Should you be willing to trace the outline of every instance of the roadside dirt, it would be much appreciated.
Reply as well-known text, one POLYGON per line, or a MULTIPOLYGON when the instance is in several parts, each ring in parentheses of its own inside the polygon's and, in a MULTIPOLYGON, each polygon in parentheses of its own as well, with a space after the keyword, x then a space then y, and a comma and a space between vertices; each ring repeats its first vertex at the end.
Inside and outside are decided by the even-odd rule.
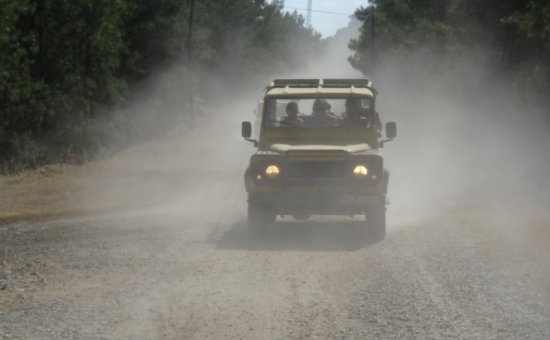
POLYGON ((349 339, 382 338, 547 339, 550 335, 550 212, 545 208, 519 202, 493 204, 459 203, 435 205, 424 213, 403 208, 395 197, 388 209, 388 237, 377 245, 362 237, 359 221, 329 217, 302 222, 282 219, 265 239, 252 238, 244 227, 246 200, 241 176, 253 148, 238 137, 238 122, 227 122, 216 127, 194 131, 181 138, 153 142, 127 150, 109 159, 79 167, 53 166, 0 180, 0 217, 0 339, 48 339, 59 338, 116 339, 186 338, 201 339, 349 339))

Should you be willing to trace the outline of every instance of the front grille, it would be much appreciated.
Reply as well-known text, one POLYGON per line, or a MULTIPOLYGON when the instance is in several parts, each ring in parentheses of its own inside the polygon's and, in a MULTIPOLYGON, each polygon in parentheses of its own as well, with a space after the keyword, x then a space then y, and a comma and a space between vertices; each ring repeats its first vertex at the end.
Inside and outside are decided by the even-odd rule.
POLYGON ((341 185, 344 181, 346 170, 346 166, 345 161, 289 161, 287 165, 287 169, 285 177, 290 185, 313 186, 326 186, 341 185))

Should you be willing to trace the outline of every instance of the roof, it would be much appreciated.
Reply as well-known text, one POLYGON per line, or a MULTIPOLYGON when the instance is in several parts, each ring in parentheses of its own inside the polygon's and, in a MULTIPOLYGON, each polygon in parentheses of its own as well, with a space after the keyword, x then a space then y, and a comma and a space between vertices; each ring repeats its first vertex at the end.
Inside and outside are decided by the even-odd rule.
POLYGON ((333 95, 344 96, 348 95, 369 96, 375 96, 377 92, 368 79, 276 79, 266 88, 266 95, 280 96, 287 95, 293 96, 306 95, 333 95))
POLYGON ((307 96, 322 95, 327 95, 328 98, 331 95, 342 96, 342 97, 351 95, 362 96, 367 96, 374 97, 374 94, 372 90, 365 88, 273 88, 266 91, 266 96, 299 96, 303 95, 307 96))

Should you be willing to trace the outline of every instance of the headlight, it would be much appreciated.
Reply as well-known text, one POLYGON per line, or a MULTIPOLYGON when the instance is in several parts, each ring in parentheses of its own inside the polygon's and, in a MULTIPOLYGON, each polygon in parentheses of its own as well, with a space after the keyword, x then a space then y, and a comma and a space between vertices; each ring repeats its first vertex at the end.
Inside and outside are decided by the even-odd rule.
POLYGON ((265 175, 270 179, 274 179, 278 177, 280 173, 280 168, 275 165, 270 165, 266 167, 265 171, 265 175))
POLYGON ((366 177, 368 174, 368 168, 362 165, 358 165, 353 169, 353 173, 355 177, 362 178, 366 177))

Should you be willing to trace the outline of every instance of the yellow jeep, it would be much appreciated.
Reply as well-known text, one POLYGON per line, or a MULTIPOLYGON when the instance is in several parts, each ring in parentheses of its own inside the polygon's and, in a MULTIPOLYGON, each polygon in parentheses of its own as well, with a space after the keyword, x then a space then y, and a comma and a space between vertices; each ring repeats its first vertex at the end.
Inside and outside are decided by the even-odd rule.
POLYGON ((259 110, 257 139, 252 139, 252 122, 242 122, 242 136, 255 144, 257 150, 252 156, 244 177, 246 190, 248 194, 248 224, 252 231, 261 231, 273 223, 278 215, 291 215, 296 219, 306 219, 313 214, 336 215, 365 215, 368 235, 380 241, 385 237, 385 208, 389 173, 384 168, 381 150, 385 142, 392 140, 396 135, 396 123, 388 122, 385 126, 387 140, 381 140, 382 126, 375 105, 376 91, 368 79, 276 79, 266 89, 259 110))

